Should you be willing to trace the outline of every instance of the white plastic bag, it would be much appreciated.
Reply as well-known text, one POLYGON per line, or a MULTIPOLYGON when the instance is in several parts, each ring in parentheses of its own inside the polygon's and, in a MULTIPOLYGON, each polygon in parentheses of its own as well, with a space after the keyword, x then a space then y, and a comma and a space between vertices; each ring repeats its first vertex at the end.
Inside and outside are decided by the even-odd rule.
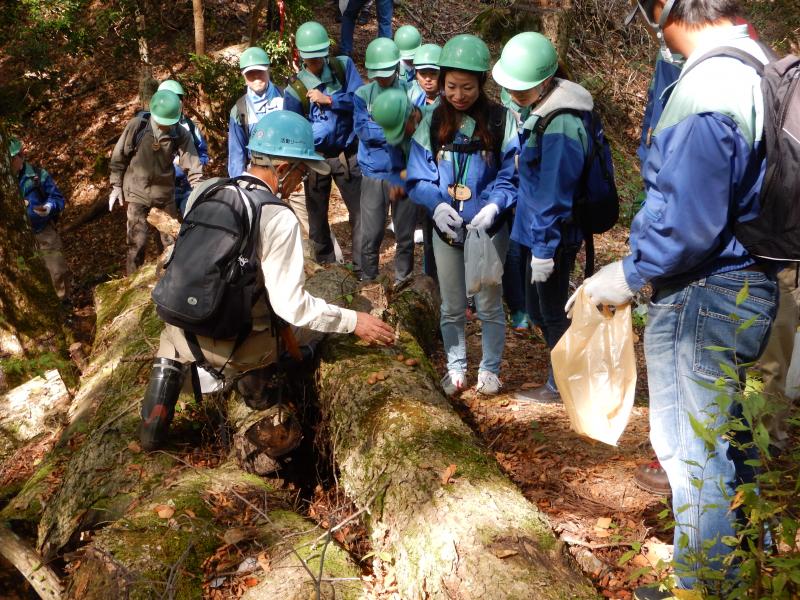
POLYGON ((502 282, 503 266, 490 235, 483 229, 468 229, 464 245, 465 276, 467 295, 471 296, 477 293, 484 287, 498 285, 502 282))
POLYGON ((795 333, 791 360, 787 372, 785 383, 785 394, 788 399, 793 400, 800 398, 800 327, 795 333))
POLYGON ((572 323, 550 354, 554 376, 573 429, 578 433, 611 445, 616 445, 629 420, 634 398, 636 379, 636 364, 633 343, 631 305, 620 306, 612 313, 608 307, 598 310, 581 288, 571 312, 572 323))

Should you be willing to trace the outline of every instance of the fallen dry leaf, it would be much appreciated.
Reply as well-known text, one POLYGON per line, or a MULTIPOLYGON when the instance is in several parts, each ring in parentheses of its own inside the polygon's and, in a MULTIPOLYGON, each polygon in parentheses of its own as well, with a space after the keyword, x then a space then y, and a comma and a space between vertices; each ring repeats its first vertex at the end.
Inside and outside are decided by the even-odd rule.
POLYGON ((173 507, 165 504, 161 504, 154 507, 154 510, 160 519, 168 519, 172 517, 175 511, 173 507))
POLYGON ((499 558, 503 559, 512 556, 517 555, 519 551, 512 549, 499 549, 493 551, 494 555, 499 558))
POLYGON ((135 441, 131 441, 127 446, 127 447, 131 452, 136 453, 141 453, 142 449, 138 442, 135 441))
POLYGON ((191 518, 196 518, 196 514, 190 509, 185 509, 185 514, 191 518))
POLYGON ((448 484, 455 473, 458 467, 454 464, 450 464, 441 474, 441 481, 443 485, 448 484))
POLYGON ((244 579, 244 582, 247 587, 253 587, 259 584, 259 579, 255 577, 249 577, 244 579))
POLYGON ((260 566, 264 572, 270 572, 271 566, 269 556, 265 552, 261 552, 257 557, 257 561, 260 566))
POLYGON ((608 517, 600 517, 597 521, 594 527, 597 529, 607 529, 611 526, 612 518, 608 517))

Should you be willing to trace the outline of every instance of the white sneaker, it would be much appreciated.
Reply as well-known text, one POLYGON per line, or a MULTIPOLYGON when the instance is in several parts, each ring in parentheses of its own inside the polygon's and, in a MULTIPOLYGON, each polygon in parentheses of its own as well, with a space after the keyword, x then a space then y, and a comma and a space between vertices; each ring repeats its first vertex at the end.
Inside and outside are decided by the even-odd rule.
POLYGON ((414 243, 417 244, 423 244, 424 240, 424 236, 423 231, 422 229, 416 229, 414 232, 414 243))
POLYGON ((496 374, 488 371, 480 370, 478 376, 478 382, 476 386, 476 392, 485 395, 494 395, 498 394, 502 387, 502 383, 496 374))
POLYGON ((449 396, 453 395, 460 391, 465 389, 466 385, 466 374, 462 372, 450 371, 440 381, 446 395, 449 396))

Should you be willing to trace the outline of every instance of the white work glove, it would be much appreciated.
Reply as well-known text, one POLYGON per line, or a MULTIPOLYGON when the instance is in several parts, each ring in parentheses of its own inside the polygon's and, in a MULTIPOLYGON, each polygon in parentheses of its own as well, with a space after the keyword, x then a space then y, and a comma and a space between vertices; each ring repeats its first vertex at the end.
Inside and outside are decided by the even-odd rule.
MULTIPOLYGON (((605 266, 593 276, 583 282, 582 288, 592 303, 596 305, 608 305, 617 306, 625 304, 631 300, 634 294, 625 280, 622 261, 616 261, 605 266)), ((569 312, 577 296, 577 290, 570 298, 565 307, 565 311, 569 312)))
POLYGON ((446 203, 440 203, 433 212, 433 220, 439 230, 451 238, 456 240, 457 234, 454 228, 461 226, 463 219, 453 207, 446 203))
POLYGON ((123 206, 123 199, 122 188, 119 186, 114 186, 110 195, 109 200, 109 211, 112 211, 116 202, 118 202, 120 206, 123 206))
POLYGON ((47 202, 43 204, 35 207, 33 209, 36 214, 42 217, 48 216, 51 212, 53 208, 53 204, 51 202, 47 202))
POLYGON ((467 226, 468 229, 481 229, 485 230, 491 227, 495 219, 499 212, 499 208, 494 203, 489 203, 478 212, 467 226))
POLYGON ((552 258, 546 259, 542 259, 532 256, 530 265, 531 267, 531 283, 543 283, 550 277, 554 270, 554 261, 552 258))

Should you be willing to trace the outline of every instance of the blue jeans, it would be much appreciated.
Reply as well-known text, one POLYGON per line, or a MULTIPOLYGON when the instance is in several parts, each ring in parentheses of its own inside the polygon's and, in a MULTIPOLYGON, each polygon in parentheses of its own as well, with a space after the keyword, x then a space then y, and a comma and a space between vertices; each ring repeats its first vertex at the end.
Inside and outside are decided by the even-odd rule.
MULTIPOLYGON (((447 370, 464 373, 467 369, 467 359, 465 335, 465 312, 467 303, 464 256, 463 249, 451 246, 443 242, 435 232, 433 238, 433 248, 437 269, 442 302, 441 307, 440 327, 447 359, 447 370)), ((479 368, 499 375, 505 340, 505 315, 502 300, 502 286, 498 284, 489 288, 484 288, 474 296, 476 303, 477 313, 482 325, 482 359, 479 368)), ((507 250, 509 235, 507 226, 504 226, 491 238, 502 262, 507 250)))
POLYGON ((503 283, 503 291, 508 309, 512 314, 522 311, 526 311, 526 304, 525 300, 526 292, 526 266, 529 261, 527 258, 528 254, 527 248, 510 239, 504 266, 503 283))
MULTIPOLYGON (((362 8, 366 3, 367 0, 350 0, 342 16, 341 23, 341 32, 340 49, 342 53, 351 56, 353 49, 353 37, 356 20, 362 8)), ((378 37, 392 38, 392 26, 393 0, 376 0, 376 7, 378 18, 378 37)))
MULTIPOLYGON (((530 283, 530 261, 526 259, 526 272, 525 276, 527 312, 532 322, 541 328, 548 347, 551 351, 569 327, 570 321, 564 309, 566 303, 569 298, 569 288, 570 278, 580 246, 573 244, 562 244, 558 248, 554 257, 554 271, 545 282, 530 283)), ((556 390, 551 365, 548 370, 548 377, 547 384, 552 390, 556 390)))
MULTIPOLYGON (((695 578, 680 575, 684 569, 695 570, 700 564, 697 559, 704 541, 715 542, 706 552, 707 566, 718 568, 730 548, 719 541, 723 536, 733 535, 736 515, 729 512, 728 507, 737 485, 753 478, 752 469, 743 464, 747 458, 724 438, 716 437, 712 451, 694 431, 689 416, 714 428, 740 414, 741 406, 734 402, 729 410, 722 411, 715 400, 720 392, 703 388, 699 382, 712 383, 723 374, 720 363, 732 366, 755 361, 764 349, 776 311, 777 287, 775 280, 760 272, 741 270, 707 277, 681 287, 659 290, 655 293, 649 306, 644 343, 650 398, 650 422, 652 446, 669 479, 676 522, 674 535, 675 555, 680 587, 691 588, 695 578), (737 307, 736 298, 746 280, 749 286, 749 297, 737 307), (754 316, 752 327, 737 332, 739 324, 754 316), (710 350, 709 346, 732 348, 726 351, 710 350), (689 541, 687 547, 681 547, 681 538, 689 541), (735 313, 739 321, 730 317, 735 313)), ((730 393, 735 392, 740 382, 729 382, 730 393)), ((740 377, 744 382, 744 369, 739 368, 740 377)))

